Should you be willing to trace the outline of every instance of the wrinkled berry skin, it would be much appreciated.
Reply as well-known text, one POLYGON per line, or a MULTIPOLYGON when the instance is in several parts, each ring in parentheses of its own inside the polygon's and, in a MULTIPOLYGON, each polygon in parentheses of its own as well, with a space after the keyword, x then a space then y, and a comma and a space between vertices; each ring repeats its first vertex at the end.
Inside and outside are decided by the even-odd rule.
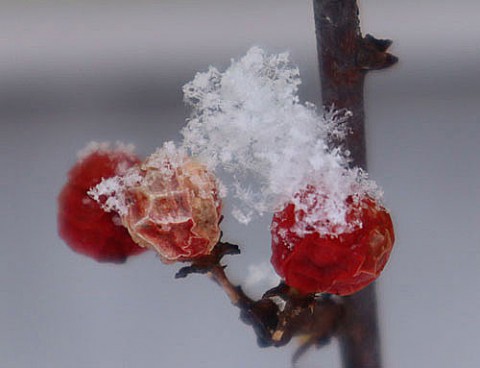
POLYGON ((289 204, 281 211, 274 214, 272 225, 272 256, 271 261, 278 274, 284 278, 286 283, 304 294, 324 292, 339 295, 350 295, 362 289, 375 280, 384 268, 392 249, 394 241, 394 233, 392 221, 388 212, 369 197, 365 198, 355 205, 350 198, 347 202, 351 209, 347 215, 347 221, 360 220, 362 225, 351 232, 337 235, 339 236, 322 235, 314 231, 307 233, 302 238, 293 231, 295 224, 295 209, 293 204, 289 204))
POLYGON ((213 174, 209 172, 205 166, 188 158, 184 158, 182 164, 172 165, 166 159, 160 166, 150 165, 148 160, 141 167, 140 174, 143 178, 139 185, 129 190, 126 195, 129 204, 127 212, 121 219, 135 241, 143 247, 155 249, 164 263, 171 263, 179 261, 187 261, 210 254, 214 246, 218 243, 220 236, 221 201, 218 195, 217 181, 213 174))
POLYGON ((104 212, 100 205, 87 195, 88 190, 99 183, 102 179, 112 177, 129 167, 139 163, 139 159, 128 153, 120 151, 105 151, 99 150, 91 153, 74 165, 68 174, 68 180, 58 196, 58 231, 61 238, 75 251, 101 262, 124 263, 129 256, 141 253, 145 250, 133 242, 127 230, 123 227, 117 214, 104 212))

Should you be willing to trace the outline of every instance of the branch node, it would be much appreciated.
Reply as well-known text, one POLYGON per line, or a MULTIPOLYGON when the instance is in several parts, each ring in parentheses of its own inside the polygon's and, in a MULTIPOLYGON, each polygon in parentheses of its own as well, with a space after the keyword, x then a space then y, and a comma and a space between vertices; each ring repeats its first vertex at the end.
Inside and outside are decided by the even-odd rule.
POLYGON ((204 274, 208 273, 215 267, 220 267, 223 269, 227 267, 220 265, 222 258, 226 255, 235 255, 240 254, 240 250, 238 246, 234 244, 226 242, 218 242, 212 251, 211 254, 193 259, 191 265, 181 268, 175 275, 175 279, 184 278, 193 273, 204 274))
POLYGON ((361 39, 356 58, 356 63, 359 68, 365 70, 378 70, 388 68, 398 62, 398 58, 391 54, 385 51, 392 45, 392 41, 387 39, 378 39, 369 34, 361 39))

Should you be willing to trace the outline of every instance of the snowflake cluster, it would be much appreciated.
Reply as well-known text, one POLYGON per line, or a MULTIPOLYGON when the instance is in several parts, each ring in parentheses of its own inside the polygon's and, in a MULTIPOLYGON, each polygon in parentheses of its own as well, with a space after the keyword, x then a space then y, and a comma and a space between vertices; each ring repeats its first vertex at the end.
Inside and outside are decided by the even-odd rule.
MULTIPOLYGON (((328 108, 319 113, 313 104, 299 102, 298 87, 301 83, 298 68, 290 64, 288 53, 268 55, 258 47, 252 47, 242 59, 233 62, 223 73, 211 66, 207 72, 197 74, 193 80, 184 86, 184 97, 192 112, 182 133, 184 140, 178 148, 170 141, 148 158, 144 165, 161 168, 168 177, 168 170, 174 170, 182 165, 188 153, 221 176, 227 184, 228 190, 233 196, 233 216, 242 223, 248 224, 255 216, 283 210, 289 203, 293 203, 301 217, 297 231, 300 235, 313 227, 322 234, 349 232, 362 225, 347 221, 348 206, 347 198, 354 196, 357 200, 367 196, 379 201, 382 195, 381 191, 362 169, 349 167, 349 152, 332 144, 333 140, 338 142, 348 134, 345 122, 352 116, 349 111, 328 108), (323 195, 320 202, 316 196, 299 194, 308 192, 310 186, 323 195)), ((122 194, 126 188, 137 185, 142 179, 136 167, 121 175, 104 180, 89 192, 90 196, 99 202, 105 210, 125 214, 127 205, 122 194)), ((104 145, 94 143, 85 150, 106 149, 104 145)), ((224 197, 227 190, 219 183, 219 197, 224 197)), ((124 150, 132 150, 125 145, 124 150)))
POLYGON ((298 87, 301 82, 298 68, 290 64, 288 53, 269 55, 259 48, 253 46, 242 59, 233 62, 223 73, 211 66, 207 72, 197 74, 193 80, 184 86, 185 101, 192 107, 191 117, 183 130, 184 146, 196 156, 226 177, 235 200, 233 214, 240 222, 247 223, 256 215, 280 210, 293 201, 299 207, 311 208, 303 219, 306 224, 317 225, 327 218, 319 232, 327 233, 334 228, 339 232, 352 230, 346 220, 347 208, 346 199, 354 194, 359 197, 367 195, 378 200, 382 195, 375 183, 369 180, 365 172, 357 168, 349 169, 348 152, 340 147, 330 149, 332 138, 343 138, 348 132, 344 123, 351 116, 350 112, 331 109, 319 114, 313 104, 299 102, 298 87), (313 206, 294 194, 305 189, 307 185, 313 186, 325 194, 322 206, 313 206))
POLYGON ((125 193, 129 188, 139 185, 143 178, 139 173, 138 168, 134 167, 119 175, 109 178, 104 179, 98 184, 87 192, 90 197, 99 203, 103 210, 107 212, 115 212, 122 216, 127 213, 128 205, 125 193))

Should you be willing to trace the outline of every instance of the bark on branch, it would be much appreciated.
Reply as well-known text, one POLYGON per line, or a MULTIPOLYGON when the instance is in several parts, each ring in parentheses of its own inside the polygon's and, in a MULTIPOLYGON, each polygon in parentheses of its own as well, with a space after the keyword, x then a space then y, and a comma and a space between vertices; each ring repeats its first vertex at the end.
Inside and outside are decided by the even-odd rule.
MULTIPOLYGON (((386 52, 391 44, 390 40, 377 39, 370 35, 362 36, 360 26, 356 0, 314 0, 314 10, 318 57, 322 97, 322 104, 327 107, 343 108, 353 112, 349 122, 351 133, 343 143, 350 152, 353 166, 366 168, 364 96, 364 81, 367 71, 387 68, 396 63, 398 58, 386 52)), ((378 327, 375 286, 371 285, 362 291, 344 299, 345 315, 339 338, 344 368, 381 368, 380 340, 378 327)))

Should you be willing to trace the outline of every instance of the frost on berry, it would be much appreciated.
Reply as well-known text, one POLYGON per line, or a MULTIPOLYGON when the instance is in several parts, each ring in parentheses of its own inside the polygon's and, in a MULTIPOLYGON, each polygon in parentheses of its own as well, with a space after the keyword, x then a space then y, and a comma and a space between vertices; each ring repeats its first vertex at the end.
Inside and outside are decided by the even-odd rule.
POLYGON ((347 210, 346 222, 350 228, 338 232, 322 233, 315 223, 309 225, 301 224, 304 229, 300 234, 297 227, 309 213, 317 211, 316 207, 326 200, 324 195, 311 186, 298 194, 296 203, 289 203, 285 208, 274 215, 271 228, 272 238, 272 263, 277 272, 284 278, 287 284, 298 289, 301 293, 314 293, 323 292, 341 295, 349 295, 363 288, 375 280, 383 269, 388 259, 394 243, 394 233, 393 226, 389 213, 373 199, 367 196, 362 198, 351 196, 346 201, 347 210), (304 206, 300 207, 296 204, 303 202, 304 206))
POLYGON ((92 142, 78 154, 79 160, 72 168, 68 174, 68 180, 60 193, 58 200, 58 230, 61 237, 73 250, 102 262, 109 262, 120 263, 125 261, 128 256, 138 254, 144 251, 141 247, 134 243, 127 231, 121 224, 120 218, 114 213, 107 213, 93 200, 87 194, 90 188, 96 185, 103 179, 123 174, 131 167, 139 163, 139 159, 133 154, 132 147, 121 144, 117 144, 115 148, 111 148, 110 144, 92 142))
POLYGON ((182 261, 209 254, 220 238, 219 224, 221 212, 221 202, 218 183, 213 174, 202 164, 187 156, 182 149, 177 149, 172 142, 168 142, 148 158, 143 164, 124 175, 104 181, 91 191, 91 195, 97 199, 106 196, 106 209, 119 212, 123 223, 136 243, 144 247, 155 249, 165 263, 182 261))

